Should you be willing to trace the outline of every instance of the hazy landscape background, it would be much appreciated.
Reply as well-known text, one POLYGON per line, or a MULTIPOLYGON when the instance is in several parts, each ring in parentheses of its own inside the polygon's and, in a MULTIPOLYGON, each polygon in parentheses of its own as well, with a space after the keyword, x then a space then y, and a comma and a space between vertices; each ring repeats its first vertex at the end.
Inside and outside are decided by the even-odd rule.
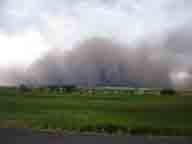
POLYGON ((93 0, 30 0, 26 1, 22 0, 0 0, 0 85, 14 85, 23 83, 34 84, 65 83, 73 83, 93 85, 103 82, 108 82, 119 83, 123 81, 132 83, 133 81, 144 87, 169 87, 171 86, 184 88, 188 88, 192 86, 192 64, 191 60, 192 50, 192 2, 189 0, 160 0, 156 1, 152 0, 93 0))

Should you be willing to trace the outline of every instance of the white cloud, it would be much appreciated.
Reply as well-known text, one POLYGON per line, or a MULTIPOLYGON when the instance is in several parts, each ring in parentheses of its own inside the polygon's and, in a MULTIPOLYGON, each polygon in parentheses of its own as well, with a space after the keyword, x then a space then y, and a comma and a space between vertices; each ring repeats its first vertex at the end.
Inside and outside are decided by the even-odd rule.
POLYGON ((172 72, 170 77, 171 77, 172 82, 174 86, 182 88, 185 88, 189 86, 192 79, 192 75, 189 73, 191 72, 189 72, 185 70, 186 71, 182 71, 172 72))
POLYGON ((69 45, 71 41, 78 39, 84 39, 92 37, 99 36, 111 38, 114 38, 123 42, 128 43, 148 36, 166 32, 171 31, 180 27, 185 23, 188 23, 192 16, 191 4, 186 5, 183 1, 167 0, 155 1, 143 0, 139 1, 129 0, 116 0, 112 3, 105 3, 102 1, 85 1, 82 0, 74 2, 72 8, 67 5, 70 2, 65 0, 61 6, 63 10, 59 12, 56 16, 49 15, 48 23, 55 23, 57 28, 54 34, 59 37, 62 32, 65 39, 59 42, 69 45), (61 31, 58 33, 56 32, 61 31))
POLYGON ((192 18, 192 3, 188 0, 160 0, 156 1, 152 0, 109 0, 105 1, 101 0, 80 0, 76 1, 68 0, 22 0, 7 0, 7 6, 3 6, 4 10, 3 17, 0 22, 3 26, 0 29, 4 29, 5 33, 0 33, 1 48, 5 54, 0 54, 0 64, 19 63, 17 62, 29 63, 38 57, 43 52, 50 48, 58 48, 67 49, 72 47, 77 41, 98 36, 116 39, 124 43, 131 43, 144 38, 149 41, 154 40, 154 35, 162 35, 166 32, 171 31, 180 27, 185 23, 189 23, 192 18), (14 31, 10 36, 6 34, 6 31, 14 31), (14 52, 11 55, 10 51, 14 52))
POLYGON ((43 34, 44 36, 47 40, 46 42, 53 48, 58 48, 67 49, 72 48, 72 46, 74 43, 80 39, 80 29, 78 23, 75 18, 74 18, 70 16, 49 16, 47 19, 47 30, 46 28, 43 34))
POLYGON ((32 31, 28 31, 24 33, 20 33, 13 35, 9 35, 4 33, 0 33, 0 64, 1 66, 12 65, 19 65, 23 64, 26 65, 33 62, 34 61, 42 55, 47 49, 48 48, 39 32, 32 31))

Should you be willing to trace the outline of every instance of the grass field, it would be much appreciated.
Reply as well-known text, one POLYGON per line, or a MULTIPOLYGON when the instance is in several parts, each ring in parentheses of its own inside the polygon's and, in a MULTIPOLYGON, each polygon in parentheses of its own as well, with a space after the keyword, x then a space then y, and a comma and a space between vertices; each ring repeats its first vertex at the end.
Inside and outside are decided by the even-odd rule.
POLYGON ((100 91, 94 95, 90 95, 86 93, 80 95, 78 92, 70 94, 65 93, 61 94, 57 93, 39 92, 35 92, 24 94, 17 92, 13 89, 0 88, 0 127, 28 127, 36 129, 58 129, 56 128, 72 131, 80 131, 82 132, 87 131, 117 133, 134 133, 143 134, 148 133, 166 135, 192 135, 192 96, 153 96, 133 95, 129 95, 125 93, 119 94, 104 94, 100 91))

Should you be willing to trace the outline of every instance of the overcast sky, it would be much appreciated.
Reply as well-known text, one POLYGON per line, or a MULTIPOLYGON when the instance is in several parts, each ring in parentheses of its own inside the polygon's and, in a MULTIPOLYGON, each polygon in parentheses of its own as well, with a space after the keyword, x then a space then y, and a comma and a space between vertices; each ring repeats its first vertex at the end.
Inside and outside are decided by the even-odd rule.
POLYGON ((173 31, 180 28, 185 24, 191 25, 192 21, 192 0, 0 0, 0 66, 6 66, 20 64, 29 64, 37 59, 48 50, 52 48, 71 49, 74 44, 78 41, 94 37, 104 37, 116 39, 126 44, 132 44, 132 45, 142 39, 153 39, 154 34, 157 37, 162 35, 166 32, 173 31))

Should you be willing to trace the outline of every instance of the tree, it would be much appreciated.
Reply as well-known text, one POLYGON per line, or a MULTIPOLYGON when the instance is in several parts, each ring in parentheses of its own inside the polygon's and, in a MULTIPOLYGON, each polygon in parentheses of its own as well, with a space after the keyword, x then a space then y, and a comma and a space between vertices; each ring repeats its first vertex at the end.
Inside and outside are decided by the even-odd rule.
POLYGON ((76 90, 76 86, 72 85, 65 85, 67 86, 63 86, 63 90, 64 88, 66 92, 69 93, 70 93, 76 90))
POLYGON ((22 92, 31 92, 31 89, 25 85, 23 84, 22 83, 19 87, 19 90, 22 92))
POLYGON ((161 95, 175 95, 176 93, 176 91, 175 90, 170 88, 171 89, 162 89, 160 92, 161 95))

